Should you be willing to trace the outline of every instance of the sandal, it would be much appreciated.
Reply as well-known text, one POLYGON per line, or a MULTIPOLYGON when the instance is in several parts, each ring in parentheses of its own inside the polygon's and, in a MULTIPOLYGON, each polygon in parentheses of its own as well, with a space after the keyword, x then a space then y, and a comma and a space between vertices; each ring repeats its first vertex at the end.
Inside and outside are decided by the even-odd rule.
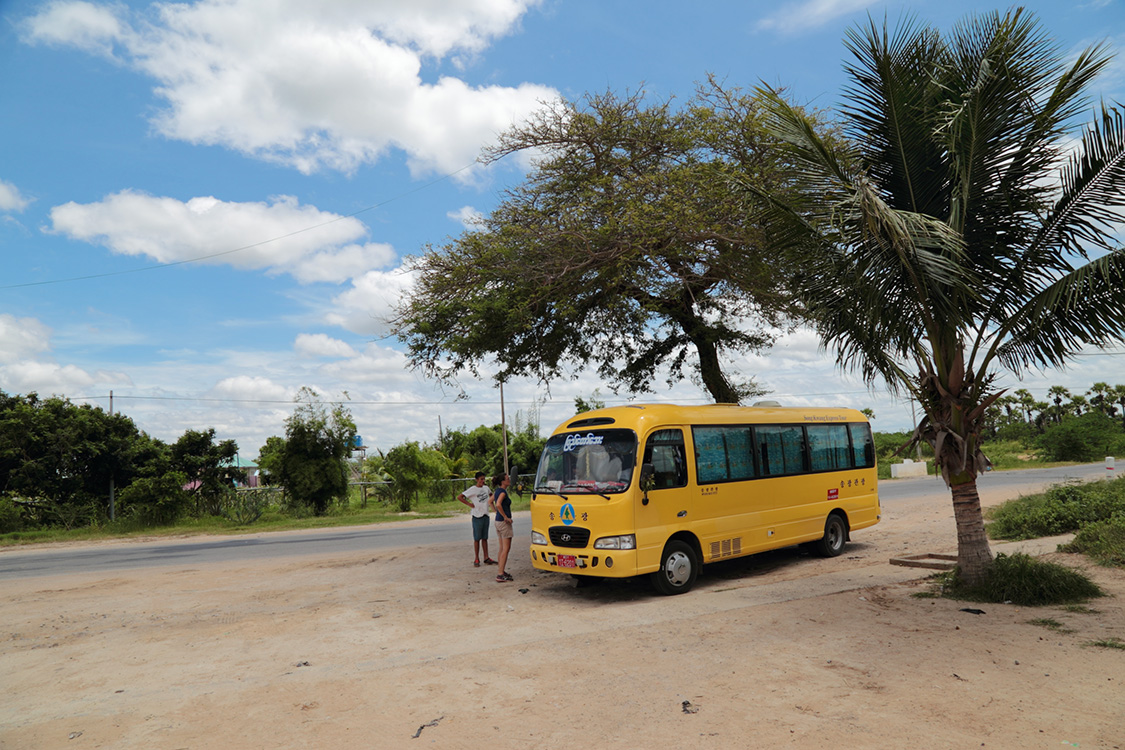
POLYGON ((512 579, 505 575, 498 575, 496 578, 496 582, 503 583, 512 581, 512 579))
POLYGON ((490 558, 486 557, 484 561, 483 562, 488 565, 494 565, 498 564, 497 561, 490 558))
POLYGON ((514 579, 510 573, 504 572, 503 577, 508 581, 514 581, 514 579))
POLYGON ((481 564, 479 560, 474 560, 473 565, 475 567, 480 567, 481 564))

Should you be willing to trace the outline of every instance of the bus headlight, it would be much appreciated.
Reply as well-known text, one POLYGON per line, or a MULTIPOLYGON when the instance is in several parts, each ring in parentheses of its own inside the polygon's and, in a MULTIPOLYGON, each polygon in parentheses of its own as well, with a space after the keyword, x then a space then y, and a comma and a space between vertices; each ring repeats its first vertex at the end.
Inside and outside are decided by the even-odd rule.
POLYGON ((539 532, 533 531, 531 535, 531 543, 534 545, 547 545, 547 538, 543 534, 539 532))
POLYGON ((606 549, 629 550, 636 549, 636 542, 635 535, 631 534, 617 536, 605 537, 595 540, 594 549, 606 549))

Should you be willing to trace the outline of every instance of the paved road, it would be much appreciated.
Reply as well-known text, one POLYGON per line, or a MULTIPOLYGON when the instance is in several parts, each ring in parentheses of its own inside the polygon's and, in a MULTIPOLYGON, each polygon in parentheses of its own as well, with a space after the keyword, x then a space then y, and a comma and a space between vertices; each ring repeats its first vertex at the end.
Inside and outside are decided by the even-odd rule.
MULTIPOLYGON (((178 565, 191 566, 222 562, 240 563, 313 554, 343 554, 431 544, 462 543, 469 539, 469 525, 465 517, 455 519, 311 531, 264 533, 251 536, 127 543, 97 544, 86 546, 60 546, 39 549, 11 548, 0 550, 0 580, 82 572, 99 572, 178 565)), ((1029 494, 1051 484, 1073 479, 1086 480, 1105 476, 1102 463, 1081 466, 988 473, 979 478, 980 490, 1003 489, 1029 494)), ((879 486, 883 504, 907 503, 948 497, 948 491, 938 478, 885 481, 879 486)), ((529 512, 516 513, 516 527, 527 529, 530 519, 529 512)), ((517 536, 516 545, 527 544, 517 536)))

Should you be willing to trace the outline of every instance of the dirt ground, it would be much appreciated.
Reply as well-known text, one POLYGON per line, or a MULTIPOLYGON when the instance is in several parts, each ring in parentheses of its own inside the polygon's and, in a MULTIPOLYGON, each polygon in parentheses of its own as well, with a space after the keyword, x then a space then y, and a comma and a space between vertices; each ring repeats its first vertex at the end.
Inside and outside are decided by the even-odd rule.
MULTIPOLYGON (((1125 748, 1125 651, 1089 646, 1090 641, 1125 637, 1125 571, 1098 568, 1075 556, 1053 555, 1068 564, 1084 565, 1112 596, 1091 602, 1092 613, 916 598, 926 571, 888 565, 889 557, 922 552, 953 552, 955 536, 948 497, 936 482, 934 500, 900 508, 884 504, 884 523, 857 533, 843 557, 823 561, 792 549, 707 567, 695 591, 681 597, 656 597, 644 581, 625 581, 578 589, 565 578, 532 570, 527 554, 528 514, 517 514, 512 584, 495 584, 493 567, 472 568, 467 519, 465 544, 400 548, 390 553, 295 558, 277 563, 65 575, 6 581, 0 591, 0 748, 112 748, 643 748, 1125 748), (1061 630, 1031 622, 1055 619, 1061 630)), ((986 506, 1005 498, 985 495, 986 506)))

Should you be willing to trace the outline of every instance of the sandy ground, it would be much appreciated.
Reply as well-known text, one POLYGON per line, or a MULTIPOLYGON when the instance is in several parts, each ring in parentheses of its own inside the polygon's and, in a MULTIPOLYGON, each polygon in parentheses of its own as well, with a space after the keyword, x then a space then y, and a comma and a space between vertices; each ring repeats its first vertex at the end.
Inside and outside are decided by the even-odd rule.
POLYGON ((858 533, 842 557, 823 561, 791 549, 707 567, 696 590, 682 597, 658 597, 644 581, 625 581, 578 589, 567 579, 533 570, 527 557, 527 514, 518 514, 512 584, 496 584, 492 567, 471 567, 471 543, 400 548, 391 553, 297 559, 275 563, 44 577, 4 582, 0 596, 0 748, 69 748, 614 748, 1125 748, 1125 651, 1088 646, 1091 641, 1125 637, 1125 571, 1097 568, 1074 556, 1053 555, 1068 564, 1085 565, 1112 597, 1093 601, 1089 613, 916 598, 926 571, 888 565, 889 557, 913 553, 954 551, 955 537, 948 498, 935 483, 935 499, 910 510, 884 506, 884 523, 858 533), (1048 618, 1061 622, 1061 632, 1030 621, 1048 618))

